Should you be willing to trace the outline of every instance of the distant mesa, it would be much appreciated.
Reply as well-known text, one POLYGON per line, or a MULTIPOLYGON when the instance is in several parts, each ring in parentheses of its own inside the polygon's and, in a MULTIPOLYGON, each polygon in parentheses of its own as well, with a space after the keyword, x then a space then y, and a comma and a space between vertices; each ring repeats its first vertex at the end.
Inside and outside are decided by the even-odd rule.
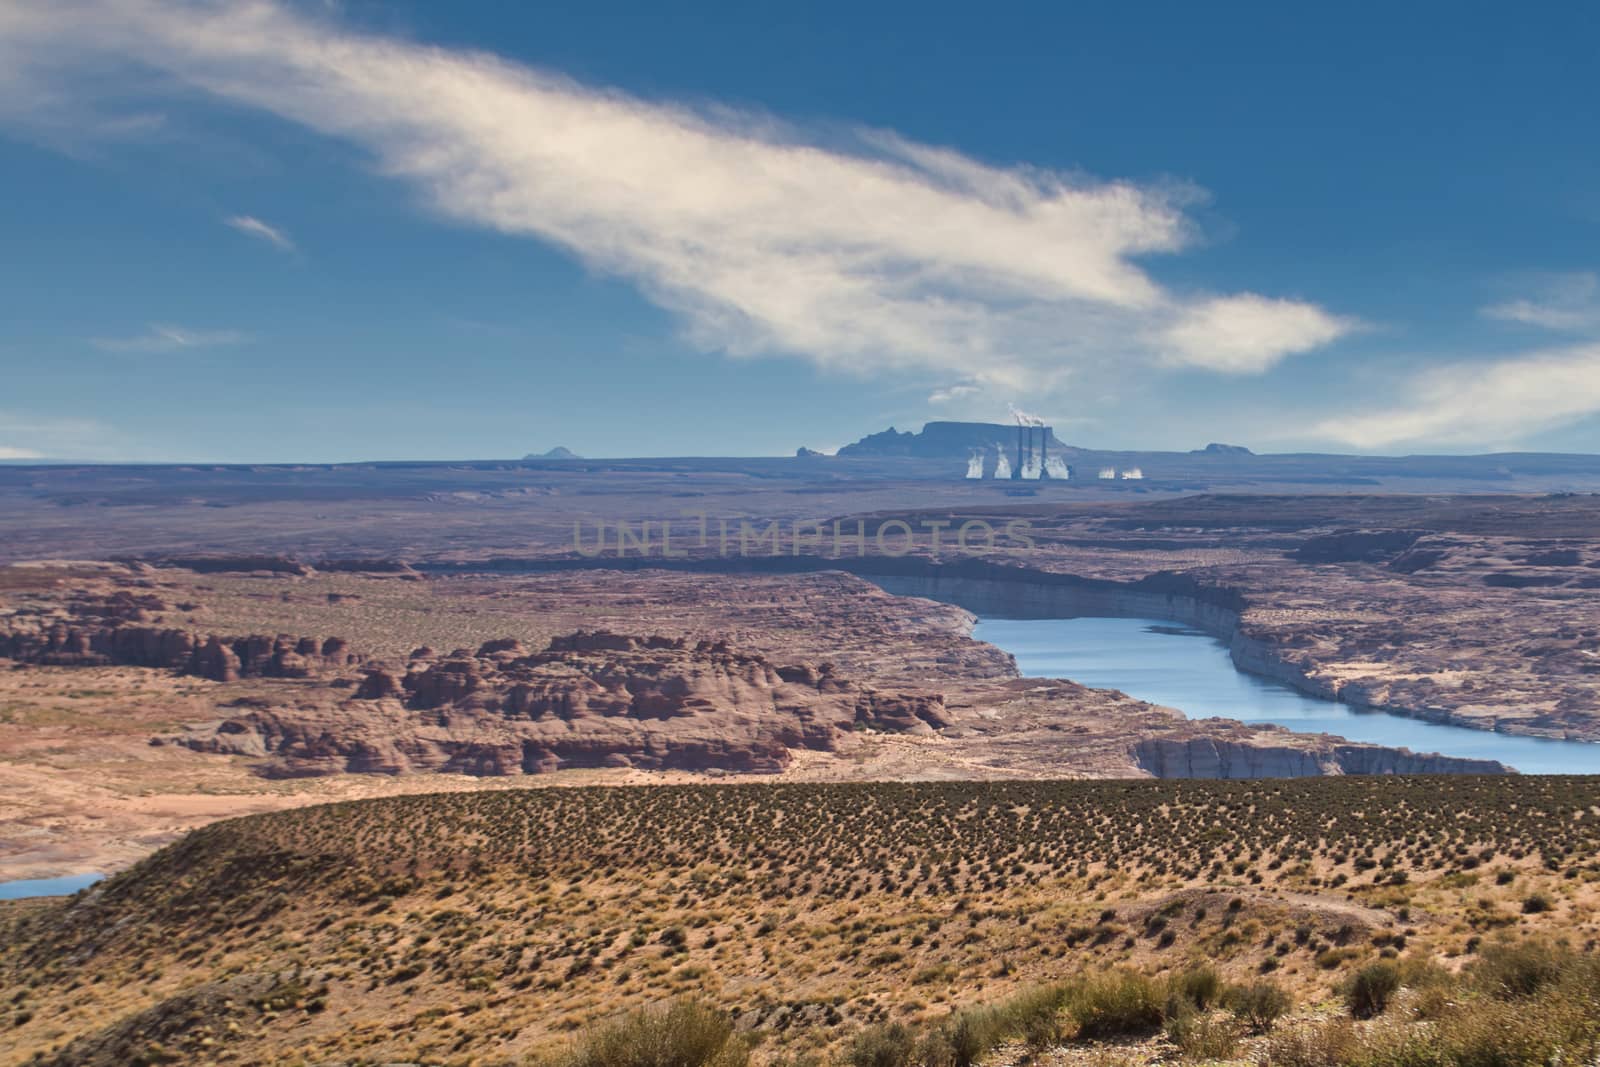
POLYGON ((563 446, 557 446, 541 454, 531 453, 524 456, 523 460, 573 460, 582 459, 583 457, 563 446))
POLYGON ((1254 456, 1252 450, 1244 446, 1212 442, 1202 449, 1191 450, 1191 454, 1200 455, 1235 456, 1254 456))
POLYGON ((798 458, 807 458, 824 457, 826 453, 802 446, 796 450, 795 456, 798 458))
MULTIPOLYGON (((966 459, 972 449, 993 449, 997 442, 1014 443, 1018 427, 1010 423, 941 422, 928 422, 920 432, 899 431, 892 427, 887 430, 869 435, 838 450, 838 455, 846 457, 907 457, 933 459, 966 459)), ((1063 450, 1063 445, 1046 426, 1044 432, 1046 447, 1063 450)))
POLYGON ((1015 423, 928 422, 920 432, 899 431, 893 427, 838 449, 839 457, 894 457, 962 461, 968 480, 1069 480, 1072 475, 1065 458, 1069 450, 1040 419, 1015 411, 1015 423))

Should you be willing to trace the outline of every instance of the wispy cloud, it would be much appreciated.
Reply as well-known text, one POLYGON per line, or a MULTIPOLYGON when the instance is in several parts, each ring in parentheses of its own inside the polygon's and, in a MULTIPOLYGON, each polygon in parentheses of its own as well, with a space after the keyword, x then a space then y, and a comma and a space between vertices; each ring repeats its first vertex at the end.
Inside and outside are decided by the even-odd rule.
POLYGON ((295 242, 284 231, 253 216, 245 215, 230 216, 224 220, 226 225, 242 233, 265 242, 282 251, 294 251, 296 247, 295 242))
POLYGON ((1253 373, 1344 335, 1351 324, 1313 304, 1248 293, 1178 293, 1159 283, 1139 262, 1147 256, 1179 253, 1196 239, 1185 209, 1194 191, 1015 166, 1005 168, 873 130, 822 139, 763 115, 649 102, 476 52, 428 47, 363 31, 271 0, 10 0, 10 22, 0 21, 0 64, 66 94, 108 84, 106 70, 126 69, 130 87, 154 70, 195 91, 260 109, 363 148, 386 176, 411 184, 437 212, 464 223, 554 243, 599 270, 631 279, 653 300, 677 313, 698 344, 737 355, 798 354, 829 368, 865 373, 909 370, 986 387, 1039 390, 1078 374, 1175 363, 1226 373, 1253 373))
POLYGON ((1559 428, 1600 412, 1600 342, 1513 356, 1489 363, 1457 364, 1430 369, 1397 390, 1398 403, 1377 410, 1324 420, 1316 429, 1321 435, 1362 448, 1380 448, 1418 441, 1480 445, 1486 441, 1508 446, 1540 431, 1559 428))
POLYGON ((108 429, 93 420, 78 418, 64 418, 0 410, 0 460, 27 460, 48 458, 81 458, 91 455, 109 455, 114 447, 108 429))
POLYGON ((1567 332, 1580 332, 1600 334, 1600 277, 1590 271, 1553 276, 1546 281, 1537 295, 1492 305, 1482 309, 1485 316, 1495 319, 1567 332))
POLYGON ((248 334, 234 330, 198 330, 174 325, 152 324, 144 333, 122 338, 98 338, 90 341, 95 347, 107 352, 160 353, 234 345, 250 341, 248 334))
POLYGON ((1537 288, 1537 293, 1482 308, 1484 317, 1583 337, 1567 345, 1509 353, 1483 362, 1452 361, 1421 372, 1393 389, 1394 402, 1375 410, 1325 419, 1315 428, 1323 436, 1363 448, 1381 448, 1416 442, 1511 446, 1536 433, 1561 428, 1600 412, 1600 278, 1590 272, 1548 276, 1537 288))
POLYGON ((982 389, 979 385, 963 383, 937 389, 929 395, 927 399, 930 404, 945 404, 982 393, 982 389))

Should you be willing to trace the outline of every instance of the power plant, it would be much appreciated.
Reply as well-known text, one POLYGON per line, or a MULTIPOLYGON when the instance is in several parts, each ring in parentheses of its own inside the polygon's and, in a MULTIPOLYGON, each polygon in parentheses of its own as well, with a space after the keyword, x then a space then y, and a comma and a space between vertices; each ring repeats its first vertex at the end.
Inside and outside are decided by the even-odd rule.
POLYGON ((1049 454, 1049 444, 1052 438, 1051 430, 1042 419, 1011 406, 1010 413, 1016 424, 1015 450, 998 441, 988 448, 974 448, 969 451, 966 478, 975 480, 984 478, 987 469, 991 478, 998 480, 1070 480, 1071 469, 1062 456, 1049 454))
MULTIPOLYGON (((965 459, 964 479, 974 481, 1054 482, 1058 484, 1087 479, 1090 485, 1112 483, 1141 482, 1147 477, 1139 466, 1122 466, 1120 461, 1139 458, 1139 453, 1117 453, 1070 447, 1058 439, 1044 419, 1008 404, 1010 418, 1004 422, 933 421, 925 424, 920 432, 902 431, 892 427, 840 448, 837 456, 849 458, 876 458, 899 457, 937 461, 951 476, 964 469, 956 465, 965 459), (1075 458, 1084 465, 1076 471, 1070 461, 1075 458)), ((1009 495, 1030 496, 1035 490, 1019 486, 1009 489, 1009 495)))

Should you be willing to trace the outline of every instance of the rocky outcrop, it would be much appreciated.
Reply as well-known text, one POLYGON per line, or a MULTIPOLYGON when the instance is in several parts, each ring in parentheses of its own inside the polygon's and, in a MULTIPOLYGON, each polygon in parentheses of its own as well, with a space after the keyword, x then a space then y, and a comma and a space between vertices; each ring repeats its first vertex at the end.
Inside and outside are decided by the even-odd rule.
POLYGON ((1383 775, 1392 774, 1496 774, 1509 773, 1511 769, 1497 761, 1414 753, 1408 749, 1346 743, 1333 746, 1333 763, 1341 774, 1383 775))
POLYGON ((450 771, 482 775, 531 774, 575 766, 773 772, 787 766, 790 749, 830 750, 859 730, 927 734, 951 724, 941 694, 880 690, 842 677, 831 664, 779 664, 715 641, 581 631, 554 639, 545 650, 530 652, 515 640, 494 641, 442 657, 416 656, 403 668, 369 664, 353 698, 342 702, 255 707, 178 741, 203 751, 271 758, 268 773, 284 775, 354 772, 450 771))
POLYGON ((256 556, 176 556, 162 557, 152 561, 162 566, 182 568, 197 573, 264 572, 278 574, 305 576, 314 572, 310 565, 296 559, 285 556, 260 555, 256 556))
POLYGON ((235 681, 242 677, 302 678, 345 669, 361 662, 343 639, 260 635, 230 637, 197 634, 183 629, 111 624, 99 625, 87 621, 78 625, 57 623, 38 630, 20 629, 0 633, 0 658, 45 666, 133 666, 170 669, 220 682, 235 681))
POLYGON ((349 573, 369 575, 386 575, 400 577, 409 580, 420 580, 422 576, 407 563, 399 560, 385 559, 323 559, 315 563, 315 570, 320 573, 349 573))
POLYGON ((1333 738, 1314 748, 1256 740, 1234 740, 1212 737, 1143 739, 1132 746, 1130 754, 1137 767, 1158 778, 1240 779, 1270 777, 1304 777, 1353 774, 1504 774, 1510 770, 1500 762, 1417 754, 1406 749, 1338 742, 1333 738))
POLYGON ((381 558, 327 558, 311 562, 287 555, 208 555, 194 556, 117 557, 120 561, 134 565, 151 565, 167 568, 178 568, 200 574, 266 574, 291 577, 308 577, 320 573, 343 573, 393 576, 412 579, 421 577, 410 565, 400 560, 381 558))
POLYGON ((1399 556, 1413 546, 1422 536, 1420 531, 1396 530, 1370 531, 1346 530, 1312 537, 1303 542, 1293 554, 1295 560, 1303 563, 1386 562, 1399 556))

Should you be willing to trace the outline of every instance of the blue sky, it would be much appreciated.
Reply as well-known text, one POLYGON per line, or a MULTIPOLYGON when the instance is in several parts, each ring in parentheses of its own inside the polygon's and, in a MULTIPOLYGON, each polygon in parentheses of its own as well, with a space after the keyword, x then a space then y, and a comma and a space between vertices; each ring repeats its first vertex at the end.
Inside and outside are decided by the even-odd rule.
POLYGON ((1003 420, 1009 402, 1044 416, 1073 444, 1186 449, 1225 439, 1267 450, 1407 451, 1600 450, 1600 44, 1600 16, 1584 6, 1070 4, 566 4, 127 0, 0 0, 0 456, 236 461, 502 457, 562 444, 589 455, 786 453, 937 418, 1003 420))

